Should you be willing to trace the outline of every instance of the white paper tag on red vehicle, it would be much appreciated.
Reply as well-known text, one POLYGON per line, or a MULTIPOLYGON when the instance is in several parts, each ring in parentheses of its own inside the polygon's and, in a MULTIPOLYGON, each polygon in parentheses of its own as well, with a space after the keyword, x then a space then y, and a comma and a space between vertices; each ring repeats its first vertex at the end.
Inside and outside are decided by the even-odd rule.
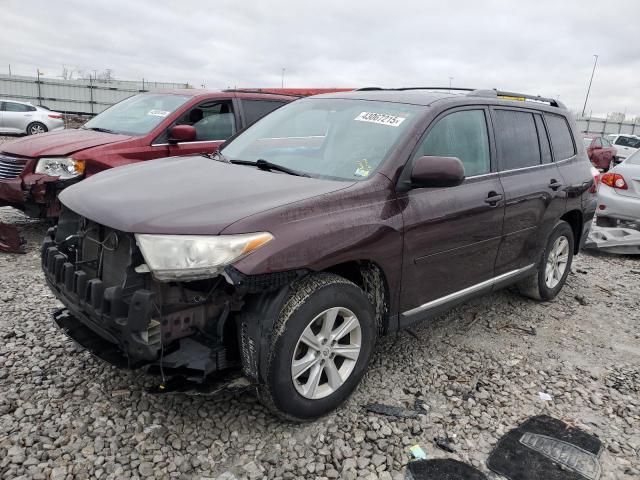
POLYGON ((148 115, 156 116, 161 117, 167 117, 170 113, 169 111, 155 110, 150 110, 148 113, 148 115))
POLYGON ((397 127, 406 119, 403 117, 395 116, 391 115, 375 113, 371 112, 362 112, 353 120, 358 121, 373 123, 395 127, 397 127))

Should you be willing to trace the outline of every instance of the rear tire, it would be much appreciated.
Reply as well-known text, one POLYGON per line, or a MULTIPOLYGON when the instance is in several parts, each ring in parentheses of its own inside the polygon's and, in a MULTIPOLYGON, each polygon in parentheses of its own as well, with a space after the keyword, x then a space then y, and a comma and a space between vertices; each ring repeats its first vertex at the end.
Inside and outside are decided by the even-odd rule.
POLYGON ((548 238, 546 246, 535 270, 531 275, 517 284, 520 294, 539 301, 550 301, 560 292, 565 283, 571 267, 575 244, 573 231, 570 225, 564 221, 558 221, 548 238))
POLYGON ((272 331, 270 346, 259 361, 266 362, 265 375, 259 380, 258 395, 262 403, 278 416, 289 421, 310 421, 322 416, 333 410, 346 400, 358 385, 367 367, 375 344, 376 326, 373 308, 364 292, 353 283, 337 275, 325 273, 306 277, 294 283, 272 331))
POLYGON ((27 130, 27 135, 33 135, 41 133, 45 133, 49 130, 48 129, 43 123, 39 122, 31 122, 27 127, 26 132, 27 130))

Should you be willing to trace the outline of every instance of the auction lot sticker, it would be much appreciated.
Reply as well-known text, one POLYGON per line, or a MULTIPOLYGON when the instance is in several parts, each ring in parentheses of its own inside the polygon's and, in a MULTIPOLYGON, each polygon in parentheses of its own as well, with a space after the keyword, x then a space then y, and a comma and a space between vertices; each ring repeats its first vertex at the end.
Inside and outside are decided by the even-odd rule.
POLYGON ((167 117, 170 113, 169 111, 155 110, 150 110, 148 113, 148 115, 163 117, 167 117))
POLYGON ((368 112, 362 112, 353 120, 358 121, 373 123, 395 127, 398 127, 406 118, 391 115, 368 112))

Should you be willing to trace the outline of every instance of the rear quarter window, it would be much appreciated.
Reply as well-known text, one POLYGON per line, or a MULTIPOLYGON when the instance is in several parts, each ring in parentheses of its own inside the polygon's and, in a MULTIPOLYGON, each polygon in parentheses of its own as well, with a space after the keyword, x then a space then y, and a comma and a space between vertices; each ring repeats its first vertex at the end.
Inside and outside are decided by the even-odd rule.
POLYGON ((242 100, 243 112, 244 113, 246 126, 251 125, 264 116, 282 106, 284 102, 260 100, 242 100))
POLYGON ((495 124, 494 128, 499 161, 499 169, 503 171, 529 167, 542 164, 537 130, 533 114, 529 112, 499 109, 494 111, 495 124))
POLYGON ((561 161, 573 157, 576 153, 575 147, 568 123, 564 117, 550 114, 545 114, 545 118, 551 141, 553 153, 554 153, 555 161, 561 161))

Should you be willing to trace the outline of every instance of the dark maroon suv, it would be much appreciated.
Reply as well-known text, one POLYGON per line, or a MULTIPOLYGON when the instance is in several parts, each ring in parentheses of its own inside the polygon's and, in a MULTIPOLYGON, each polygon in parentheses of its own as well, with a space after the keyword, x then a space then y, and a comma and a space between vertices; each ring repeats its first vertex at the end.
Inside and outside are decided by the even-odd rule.
POLYGON ((218 154, 162 159, 103 172, 65 190, 59 197, 64 207, 58 225, 48 232, 41 254, 47 282, 67 308, 54 313, 55 322, 80 344, 112 364, 130 368, 147 367, 167 378, 201 381, 243 375, 255 386, 262 401, 277 414, 295 420, 311 420, 337 407, 355 389, 367 366, 377 337, 413 325, 468 299, 515 283, 525 295, 544 301, 554 298, 563 286, 594 214, 590 165, 581 138, 568 110, 555 100, 489 90, 449 92, 432 89, 363 90, 310 97, 281 107, 226 143, 218 154))

